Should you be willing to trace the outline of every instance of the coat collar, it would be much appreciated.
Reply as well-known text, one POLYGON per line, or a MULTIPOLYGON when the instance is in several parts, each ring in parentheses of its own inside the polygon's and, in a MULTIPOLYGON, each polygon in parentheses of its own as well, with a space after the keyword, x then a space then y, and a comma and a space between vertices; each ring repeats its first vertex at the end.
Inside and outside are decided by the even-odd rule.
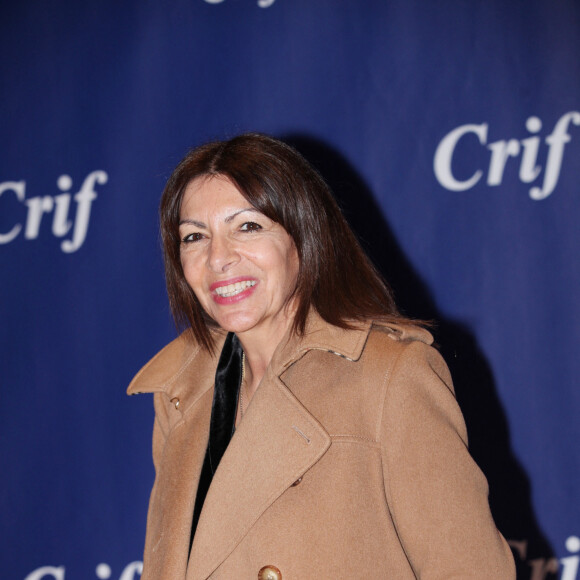
MULTIPOLYGON (((212 361, 216 365, 226 335, 225 331, 215 331, 214 336, 216 343, 215 354, 211 354, 201 348, 191 337, 190 333, 186 331, 164 348, 141 369, 130 384, 127 390, 128 395, 141 393, 164 392, 170 397, 179 395, 176 391, 179 385, 181 377, 186 370, 207 369, 212 361)), ((354 321, 349 329, 344 329, 328 324, 312 309, 309 314, 303 337, 288 331, 273 355, 270 367, 276 375, 280 375, 284 370, 310 350, 320 350, 329 351, 354 361, 360 358, 373 323, 371 320, 354 321)), ((433 339, 428 331, 416 326, 375 323, 387 327, 398 340, 405 340, 411 338, 431 344, 433 339)))
POLYGON ((270 366, 274 370, 278 369, 282 371, 304 355, 308 350, 321 350, 332 352, 350 360, 358 360, 361 355, 371 327, 371 321, 353 322, 350 329, 344 329, 331 325, 324 320, 312 309, 308 316, 303 337, 289 331, 274 353, 270 366))
POLYGON ((170 398, 177 394, 183 374, 189 372, 210 368, 212 361, 216 365, 226 334, 222 331, 215 331, 214 336, 216 344, 215 353, 209 353, 194 341, 189 331, 185 331, 156 354, 137 374, 128 386, 127 394, 132 395, 146 393, 165 392, 170 398))

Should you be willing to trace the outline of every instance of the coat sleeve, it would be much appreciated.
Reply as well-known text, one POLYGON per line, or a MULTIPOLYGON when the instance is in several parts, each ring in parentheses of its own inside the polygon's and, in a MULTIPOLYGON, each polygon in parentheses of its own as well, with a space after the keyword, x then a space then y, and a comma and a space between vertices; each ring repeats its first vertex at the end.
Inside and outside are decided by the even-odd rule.
POLYGON ((386 498, 400 541, 415 575, 422 580, 483 579, 515 580, 515 566, 509 547, 495 526, 489 507, 487 481, 468 452, 466 426, 455 397, 448 369, 442 358, 436 350, 419 341, 403 342, 400 354, 386 380, 384 401, 379 434, 381 445, 386 498))
POLYGON ((162 399, 165 395, 160 393, 154 393, 154 399, 155 415, 153 427, 152 448, 152 454, 155 471, 155 479, 151 493, 148 513, 147 517, 146 534, 143 561, 143 569, 142 580, 148 580, 152 577, 149 574, 150 565, 149 558, 154 551, 154 543, 158 535, 155 524, 152 518, 151 504, 156 492, 160 466, 162 456, 168 431, 168 424, 167 409, 166 405, 162 399))

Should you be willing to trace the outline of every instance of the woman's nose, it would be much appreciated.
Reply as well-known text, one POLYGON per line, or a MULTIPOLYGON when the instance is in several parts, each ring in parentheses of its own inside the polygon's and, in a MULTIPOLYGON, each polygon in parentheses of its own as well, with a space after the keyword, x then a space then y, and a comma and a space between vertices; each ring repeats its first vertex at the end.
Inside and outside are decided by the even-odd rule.
POLYGON ((223 272, 236 263, 240 259, 231 241, 225 238, 217 236, 215 236, 210 240, 207 263, 210 269, 215 272, 223 272))

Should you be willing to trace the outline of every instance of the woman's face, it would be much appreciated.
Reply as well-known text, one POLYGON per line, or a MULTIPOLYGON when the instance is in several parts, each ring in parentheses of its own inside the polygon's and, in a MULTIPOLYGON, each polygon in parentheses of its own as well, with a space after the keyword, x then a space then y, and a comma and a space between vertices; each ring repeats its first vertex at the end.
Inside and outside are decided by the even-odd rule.
POLYGON ((234 332, 241 337, 246 333, 268 340, 281 340, 292 320, 294 309, 288 299, 296 286, 299 264, 297 252, 293 241, 284 228, 252 207, 227 178, 218 176, 209 178, 201 177, 193 180, 185 190, 181 208, 179 229, 181 241, 180 256, 185 277, 207 314, 225 330, 234 332))

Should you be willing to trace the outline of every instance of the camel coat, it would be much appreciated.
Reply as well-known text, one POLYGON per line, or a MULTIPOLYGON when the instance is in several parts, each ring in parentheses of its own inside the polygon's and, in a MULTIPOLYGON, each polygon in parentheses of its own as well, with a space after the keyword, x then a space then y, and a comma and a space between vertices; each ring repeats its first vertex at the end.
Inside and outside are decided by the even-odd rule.
POLYGON ((468 453, 464 420, 455 399, 450 376, 427 331, 414 327, 365 323, 352 330, 337 329, 311 313, 305 336, 283 339, 223 457, 207 495, 190 555, 188 550, 194 502, 208 439, 215 369, 224 336, 219 337, 216 357, 210 355, 182 335, 157 354, 138 374, 127 389, 130 394, 153 392, 156 414, 153 435, 153 457, 156 473, 149 508, 142 580, 349 579, 515 579, 514 565, 510 550, 494 524, 489 508, 487 481, 468 453))

